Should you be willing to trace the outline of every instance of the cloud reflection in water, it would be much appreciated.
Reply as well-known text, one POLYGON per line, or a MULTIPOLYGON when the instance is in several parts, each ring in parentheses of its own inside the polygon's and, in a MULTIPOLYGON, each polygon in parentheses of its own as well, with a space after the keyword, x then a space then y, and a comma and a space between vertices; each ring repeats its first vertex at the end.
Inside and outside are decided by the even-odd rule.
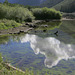
POLYGON ((39 54, 40 53, 44 55, 45 55, 46 58, 45 59, 44 63, 46 67, 51 68, 54 66, 56 66, 60 60, 64 59, 67 60, 73 58, 75 58, 75 45, 67 44, 63 44, 65 43, 61 42, 55 38, 53 37, 42 38, 35 35, 26 34, 26 35, 20 38, 21 42, 21 43, 30 42, 30 45, 33 50, 35 54, 39 54))

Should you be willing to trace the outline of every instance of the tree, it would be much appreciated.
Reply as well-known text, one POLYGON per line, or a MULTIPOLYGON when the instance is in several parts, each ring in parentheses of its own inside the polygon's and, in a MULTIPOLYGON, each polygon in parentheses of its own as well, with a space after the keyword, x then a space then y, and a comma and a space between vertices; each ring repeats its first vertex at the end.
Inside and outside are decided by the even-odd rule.
POLYGON ((9 5, 7 4, 9 4, 8 0, 5 0, 4 3, 5 4, 9 5))

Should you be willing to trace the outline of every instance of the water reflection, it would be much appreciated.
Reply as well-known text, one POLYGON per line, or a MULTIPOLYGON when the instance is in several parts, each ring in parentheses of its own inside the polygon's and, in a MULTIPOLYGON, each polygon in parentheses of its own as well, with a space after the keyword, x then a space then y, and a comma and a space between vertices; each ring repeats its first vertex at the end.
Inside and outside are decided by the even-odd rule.
POLYGON ((44 63, 46 67, 51 68, 54 66, 56 66, 60 60, 64 59, 67 60, 73 58, 75 58, 75 45, 70 44, 66 44, 53 37, 42 38, 35 35, 26 34, 26 35, 20 38, 21 42, 21 43, 30 42, 30 45, 36 55, 40 53, 44 55, 45 55, 46 59, 45 57, 44 63))
POLYGON ((9 40, 9 36, 3 35, 4 36, 0 36, 0 44, 7 44, 9 40))
POLYGON ((44 30, 42 31, 47 30, 45 31, 49 30, 52 30, 56 28, 59 28, 61 26, 62 22, 60 21, 52 21, 50 22, 45 22, 35 24, 38 26, 35 30, 44 30))

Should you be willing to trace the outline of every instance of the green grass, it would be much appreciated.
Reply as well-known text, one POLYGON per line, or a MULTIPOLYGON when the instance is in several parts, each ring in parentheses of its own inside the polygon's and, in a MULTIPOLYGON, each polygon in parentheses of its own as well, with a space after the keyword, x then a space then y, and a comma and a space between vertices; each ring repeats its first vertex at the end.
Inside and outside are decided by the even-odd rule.
POLYGON ((21 26, 21 24, 16 22, 17 21, 12 20, 2 19, 4 20, 0 20, 0 30, 6 29, 13 28, 20 26, 21 26))

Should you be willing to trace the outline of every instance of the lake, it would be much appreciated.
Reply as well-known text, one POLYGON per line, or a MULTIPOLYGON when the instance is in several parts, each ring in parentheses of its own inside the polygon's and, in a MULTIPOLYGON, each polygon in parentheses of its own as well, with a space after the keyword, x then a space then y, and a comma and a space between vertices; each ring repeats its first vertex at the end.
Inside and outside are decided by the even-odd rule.
POLYGON ((28 32, 29 33, 24 33, 12 35, 1 35, 0 38, 0 54, 1 52, 4 60, 4 61, 8 61, 12 65, 21 69, 24 70, 28 68, 31 70, 32 68, 36 74, 38 72, 40 71, 40 75, 44 75, 47 71, 48 75, 74 75, 75 73, 75 20, 68 20, 70 21, 55 22, 39 23, 38 25, 39 27, 35 29, 28 32))

